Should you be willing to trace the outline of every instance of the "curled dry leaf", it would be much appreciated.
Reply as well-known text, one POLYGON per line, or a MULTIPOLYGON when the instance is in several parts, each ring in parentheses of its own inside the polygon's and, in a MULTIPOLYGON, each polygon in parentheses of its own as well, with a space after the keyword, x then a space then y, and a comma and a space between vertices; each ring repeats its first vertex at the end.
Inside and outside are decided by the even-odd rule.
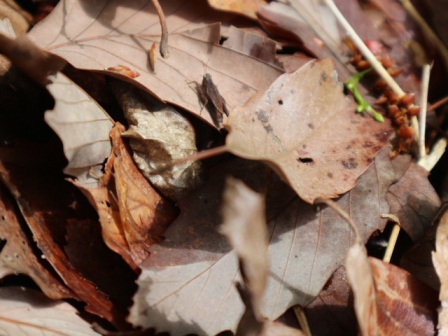
POLYGON ((19 69, 25 74, 37 83, 44 86, 52 82, 48 78, 48 76, 62 69, 66 63, 63 59, 39 48, 25 35, 20 36, 15 39, 10 38, 0 33, 0 54, 4 55, 19 69))
MULTIPOLYGON (((218 45, 221 33, 219 24, 197 28, 215 22, 226 22, 233 14, 226 15, 203 5, 205 0, 175 0, 162 3, 170 35, 169 45, 170 55, 169 59, 160 58, 157 63, 156 75, 150 67, 148 51, 154 42, 158 45, 160 38, 160 28, 159 21, 151 1, 145 0, 137 7, 133 7, 131 3, 123 5, 111 0, 101 0, 93 6, 81 0, 62 0, 45 21, 35 27, 29 34, 40 46, 62 57, 77 68, 101 71, 108 67, 120 64, 140 73, 133 81, 162 100, 181 107, 192 112, 213 125, 210 115, 204 110, 195 88, 190 84, 194 82, 201 83, 203 74, 210 73, 230 108, 244 104, 256 91, 266 89, 283 72, 280 68, 249 56, 218 45), (193 16, 190 23, 185 22, 193 16), (194 14, 190 9, 195 8, 194 14)), ((129 82, 129 78, 110 73, 129 82)))
POLYGON ((90 324, 79 317, 75 308, 63 301, 52 301, 47 298, 41 293, 30 289, 14 287, 4 287, 0 289, 0 328, 5 335, 25 336, 36 335, 68 335, 91 336, 100 335, 92 330, 90 324))
POLYGON ((115 155, 114 167, 116 191, 121 222, 126 239, 134 261, 139 265, 148 255, 148 248, 155 243, 162 240, 163 234, 168 226, 177 217, 177 210, 172 204, 157 193, 136 167, 121 138, 121 135, 124 131, 124 127, 117 123, 111 133, 113 148, 115 155))
POLYGON ((436 319, 435 311, 438 304, 437 292, 413 277, 405 271, 397 267, 374 258, 368 258, 364 246, 355 243, 347 255, 346 267, 348 276, 354 292, 355 300, 355 310, 362 335, 434 335, 436 319))
POLYGON ((256 13, 258 9, 266 4, 266 0, 228 0, 224 1, 220 0, 208 0, 208 3, 213 7, 219 10, 229 11, 247 16, 253 19, 257 19, 256 13))
POLYGON ((48 89, 55 99, 55 106, 53 110, 45 112, 45 120, 61 139, 64 149, 64 153, 69 162, 67 166, 64 170, 64 173, 76 177, 81 186, 94 188, 98 186, 98 178, 102 175, 101 168, 106 158, 110 155, 111 147, 109 135, 113 122, 106 112, 85 92, 68 78, 61 73, 59 73, 52 78, 53 84, 49 85, 48 89))
POLYGON ((24 274, 29 276, 36 283, 46 296, 53 299, 76 298, 76 295, 55 277, 49 270, 49 265, 44 266, 40 260, 33 254, 33 247, 29 239, 22 230, 13 204, 4 186, 0 185, 0 242, 1 246, 0 257, 0 279, 11 274, 24 274))
POLYGON ((234 154, 249 159, 257 159, 268 163, 297 193, 305 201, 311 203, 318 197, 334 197, 353 188, 357 179, 373 161, 374 156, 387 144, 391 130, 389 122, 379 123, 370 118, 366 118, 354 113, 354 102, 344 95, 342 86, 337 81, 332 61, 328 59, 323 61, 309 63, 292 74, 285 74, 278 78, 268 90, 255 96, 244 106, 234 110, 229 119, 229 134, 226 140, 227 149, 234 154))
POLYGON ((448 279, 448 212, 445 212, 440 220, 436 235, 436 252, 433 253, 433 263, 440 281, 441 285, 439 297, 442 306, 439 315, 439 325, 438 323, 439 335, 443 336, 448 335, 448 291, 447 287, 448 279))
MULTIPOLYGON (((236 330, 239 319, 245 310, 233 283, 239 280, 236 256, 230 249, 224 238, 216 232, 221 220, 218 215, 222 188, 225 178, 229 174, 241 179, 254 190, 266 190, 266 173, 263 165, 254 161, 237 160, 226 161, 214 169, 214 173, 204 186, 179 202, 181 213, 166 231, 164 241, 150 248, 151 256, 141 265, 142 273, 138 280, 139 289, 133 298, 134 302, 129 319, 133 324, 146 327, 154 327, 159 331, 168 331, 175 333, 215 334, 226 329, 236 330)), ((269 253, 272 266, 264 299, 263 315, 272 320, 284 313, 288 307, 297 304, 305 306, 316 297, 336 268, 342 264, 353 237, 346 223, 330 209, 325 208, 316 212, 314 207, 300 200, 293 191, 272 174, 266 198, 268 226, 270 240, 269 253)), ((337 200, 338 204, 345 209, 362 225, 360 230, 365 242, 374 231, 383 229, 387 221, 380 216, 389 210, 386 198, 387 187, 403 174, 409 157, 399 157, 395 160, 402 160, 401 171, 392 166, 389 157, 390 151, 384 149, 374 160, 374 164, 359 178, 357 186, 337 200)))
POLYGON ((133 152, 133 157, 142 174, 165 196, 176 201, 180 199, 203 183, 202 163, 198 161, 191 161, 176 165, 164 170, 159 174, 153 176, 152 171, 169 166, 173 161, 187 157, 197 152, 194 129, 187 119, 170 106, 162 103, 145 92, 139 92, 127 83, 113 81, 111 86, 119 102, 130 125, 128 130, 122 134, 128 138, 133 152))

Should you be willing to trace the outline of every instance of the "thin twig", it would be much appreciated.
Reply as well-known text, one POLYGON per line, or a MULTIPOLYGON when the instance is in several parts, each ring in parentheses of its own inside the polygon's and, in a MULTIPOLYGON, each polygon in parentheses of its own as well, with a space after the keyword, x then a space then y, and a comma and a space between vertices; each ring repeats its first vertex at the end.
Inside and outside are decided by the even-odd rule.
POLYGON ((444 61, 446 66, 448 66, 448 50, 444 44, 429 26, 426 22, 424 18, 420 15, 413 5, 410 0, 399 0, 407 12, 415 21, 421 28, 426 37, 432 42, 435 47, 440 53, 444 61))
POLYGON ((434 110, 439 107, 448 102, 448 96, 447 96, 442 99, 431 105, 427 108, 427 112, 433 111, 434 110))
POLYGON ((306 316, 302 307, 298 306, 294 306, 293 310, 294 310, 295 315, 299 323, 303 333, 307 336, 312 336, 311 330, 310 330, 308 322, 306 316))
POLYGON ((394 226, 390 236, 389 239, 388 245, 386 249, 385 253, 383 257, 383 261, 389 263, 396 245, 397 240, 400 232, 400 227, 398 224, 394 224, 394 226))
POLYGON ((323 197, 319 197, 315 199, 314 204, 325 204, 339 214, 339 216, 343 218, 350 226, 354 232, 356 237, 356 240, 362 245, 363 245, 361 237, 358 228, 356 224, 351 218, 348 213, 341 208, 337 203, 329 199, 321 198, 323 197))
POLYGON ((418 161, 418 165, 419 165, 424 168, 428 171, 431 171, 443 155, 446 149, 447 145, 447 141, 445 138, 441 138, 436 142, 431 151, 428 155, 418 161))
POLYGON ((429 81, 430 75, 431 65, 425 64, 422 70, 421 92, 420 105, 420 121, 419 140, 418 144, 419 148, 419 159, 420 159, 426 156, 425 139, 426 124, 427 104, 429 85, 429 81))
POLYGON ((158 1, 159 0, 152 0, 152 2, 154 6, 159 17, 159 19, 161 27, 162 36, 161 37, 160 47, 159 48, 161 56, 165 59, 169 57, 168 35, 168 31, 164 14, 162 9, 158 1))
POLYGON ((339 10, 335 4, 333 0, 324 0, 324 1, 332 12, 338 21, 345 30, 348 35, 362 54, 369 62, 372 67, 378 74, 387 84, 398 97, 402 97, 405 93, 382 65, 376 58, 374 54, 367 47, 359 36, 354 30, 339 10))

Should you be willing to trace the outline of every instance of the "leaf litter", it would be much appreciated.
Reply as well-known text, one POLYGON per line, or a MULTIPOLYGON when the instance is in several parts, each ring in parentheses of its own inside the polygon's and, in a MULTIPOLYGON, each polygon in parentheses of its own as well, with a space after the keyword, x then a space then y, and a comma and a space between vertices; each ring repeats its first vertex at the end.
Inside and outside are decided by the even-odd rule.
MULTIPOLYGON (((195 3, 175 0, 163 4, 170 33, 170 57, 166 60, 151 52, 159 42, 160 30, 156 13, 149 1, 118 6, 112 1, 102 0, 94 6, 81 1, 67 0, 61 2, 49 17, 29 34, 36 43, 77 67, 112 76, 142 89, 157 99, 181 109, 176 122, 168 121, 167 131, 145 139, 130 138, 143 130, 126 108, 134 89, 127 87, 120 103, 131 127, 126 131, 117 124, 109 141, 109 131, 115 121, 97 105, 95 114, 66 113, 62 106, 67 100, 76 109, 96 102, 70 81, 57 74, 54 88, 55 112, 46 112, 48 124, 52 115, 60 118, 51 125, 60 137, 69 165, 65 171, 97 211, 87 209, 85 200, 52 166, 40 159, 30 165, 31 160, 1 151, 1 179, 17 202, 19 211, 43 255, 68 289, 70 296, 87 303, 86 309, 110 321, 120 330, 129 329, 128 323, 175 334, 214 334, 227 329, 243 334, 283 334, 301 334, 273 321, 296 303, 304 306, 312 302, 336 269, 341 265, 353 240, 361 248, 373 232, 382 230, 386 222, 380 215, 395 214, 415 239, 425 231, 439 202, 433 191, 426 183, 426 175, 414 168, 406 169, 410 158, 402 155, 391 162, 387 145, 392 130, 389 123, 376 123, 370 118, 354 114, 353 100, 344 96, 330 60, 305 62, 303 57, 297 64, 307 63, 287 76, 274 55, 279 43, 227 25, 236 17, 195 3), (229 129, 225 148, 241 157, 266 163, 280 178, 255 161, 224 158, 203 163, 209 177, 175 196, 168 191, 167 197, 176 202, 181 215, 172 204, 151 187, 153 175, 136 158, 142 143, 155 140, 167 147, 185 147, 186 152, 163 162, 153 158, 152 146, 146 146, 145 165, 160 164, 165 170, 169 162, 196 153, 195 141, 201 136, 197 133, 211 134, 210 127, 220 128, 222 124, 229 129), (271 270, 252 277, 248 269, 265 254, 251 251, 247 256, 240 252, 262 241, 254 234, 233 249, 219 232, 221 196, 226 178, 230 173, 264 195, 269 239, 268 252, 271 270), (314 208, 309 203, 324 197, 341 196, 336 201, 359 225, 360 234, 355 237, 345 222, 327 207, 314 208), (213 81, 201 87, 217 88, 208 97, 221 120, 216 121, 193 84, 202 82, 205 75, 213 81), (188 130, 164 141, 158 138, 175 128, 188 130), (52 192, 37 201, 38 190, 52 192), (179 146, 183 135, 189 138, 187 146, 179 146), (96 121, 105 122, 101 131, 93 125, 96 121), (71 89, 76 99, 65 100, 71 89), (137 293, 132 282, 139 275, 137 293), (421 215, 408 220, 412 211, 421 215), (222 34, 229 38, 220 45, 222 34), (140 171, 133 164, 130 149, 140 171), (253 284, 260 285, 260 290, 253 291, 253 284), (131 305, 130 314, 125 321, 126 311, 131 305), (71 196, 62 200, 62 192, 71 196), (406 171, 409 177, 400 179, 406 171)), ((337 29, 327 28, 332 21, 319 17, 327 9, 319 4, 317 11, 309 11, 316 3, 294 1, 290 4, 302 14, 301 47, 323 59, 325 54, 334 56, 339 74, 343 79, 351 69, 344 64, 345 57, 337 29), (310 31, 310 21, 317 23, 310 31)), ((376 277, 393 274, 378 282, 377 300, 372 306, 398 302, 414 309, 412 297, 413 280, 400 280, 400 271, 371 266, 364 260, 363 267, 381 268, 376 277), (388 294, 381 298, 381 287, 396 291, 396 283, 406 283, 401 301, 388 294)), ((429 330, 435 326, 430 313, 435 311, 434 305, 412 317, 412 324, 398 323, 408 329, 420 325, 429 330)), ((249 211, 248 203, 236 195, 226 199, 227 206, 232 203, 258 220, 248 222, 262 222, 263 209, 249 211)), ((260 16, 265 28, 279 26, 289 21, 265 13, 260 16)), ((246 2, 237 11, 253 18, 254 4, 259 10, 262 2, 246 2)), ((396 327, 371 318, 369 324, 390 331, 396 327)), ((231 241, 239 231, 227 229, 231 241)), ((369 32, 361 19, 357 28, 369 32)), ((362 329, 366 321, 358 314, 362 329)), ((365 10, 355 6, 358 16, 365 10)))

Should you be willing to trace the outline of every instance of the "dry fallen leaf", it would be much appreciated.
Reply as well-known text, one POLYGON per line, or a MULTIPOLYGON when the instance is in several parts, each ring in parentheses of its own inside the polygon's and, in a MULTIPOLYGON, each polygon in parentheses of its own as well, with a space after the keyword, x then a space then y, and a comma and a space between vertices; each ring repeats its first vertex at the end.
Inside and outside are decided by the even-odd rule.
POLYGON ((10 199, 4 186, 0 185, 0 244, 1 248, 0 255, 0 278, 13 274, 24 274, 29 276, 36 283, 46 296, 53 299, 76 298, 76 295, 72 292, 51 273, 49 265, 39 259, 33 252, 33 246, 29 239, 22 230, 20 224, 14 205, 10 199))
POLYGON ((68 161, 68 166, 64 169, 64 173, 76 177, 80 185, 89 188, 94 188, 98 186, 98 179, 102 175, 101 168, 106 158, 110 155, 111 147, 109 133, 113 125, 113 121, 103 109, 84 91, 62 73, 59 73, 52 78, 53 84, 48 85, 48 89, 55 99, 55 106, 53 110, 45 112, 45 120, 48 124, 58 135, 61 139, 64 149, 64 153, 68 161))
POLYGON ((116 191, 118 201, 118 205, 123 231, 133 259, 136 264, 139 264, 149 256, 148 248, 155 243, 162 240, 163 234, 168 226, 177 217, 177 210, 172 204, 157 193, 136 167, 121 138, 124 128, 121 124, 117 123, 111 133, 112 142, 115 155, 114 167, 116 191))
POLYGON ((203 170, 201 161, 191 161, 175 165, 162 171, 156 175, 151 174, 155 170, 168 166, 175 161, 197 153, 195 132, 193 127, 189 121, 171 106, 164 104, 145 92, 137 90, 126 83, 114 81, 111 86, 129 124, 129 129, 122 134, 129 139, 129 144, 133 151, 133 158, 143 175, 165 196, 175 201, 179 200, 203 183, 203 170))
POLYGON ((354 292, 355 300, 355 309, 362 335, 434 335, 435 331, 436 316, 435 311, 438 304, 437 292, 413 277, 405 271, 397 267, 374 258, 367 258, 367 253, 363 246, 353 246, 348 254, 346 265, 347 273, 354 292))
POLYGON ((381 123, 354 113, 355 107, 353 101, 344 95, 342 86, 337 80, 332 61, 328 59, 320 62, 311 62, 292 74, 285 74, 278 78, 268 90, 255 96, 244 106, 234 110, 229 119, 229 134, 226 140, 226 148, 234 154, 249 159, 261 160, 268 163, 297 193, 305 201, 311 203, 318 197, 331 198, 343 193, 354 187, 356 180, 372 162, 374 157, 388 142, 391 131, 389 122, 381 123))
MULTIPOLYGON (((211 334, 227 329, 236 330, 238 320, 244 310, 237 292, 234 287, 234 281, 239 280, 236 256, 221 235, 216 231, 220 221, 218 215, 222 186, 226 175, 230 174, 241 179, 255 190, 266 189, 266 177, 264 165, 253 161, 233 160, 214 168, 214 173, 206 185, 179 202, 181 213, 166 232, 164 241, 150 249, 151 255, 142 265, 142 273, 138 280, 139 289, 134 297, 134 302, 129 319, 134 325, 153 327, 160 331, 211 334)), ((323 209, 317 213, 312 206, 301 201, 292 190, 273 175, 266 196, 268 227, 270 240, 269 253, 272 266, 264 300, 263 315, 273 321, 289 307, 298 304, 305 306, 315 298, 336 268, 342 264, 352 237, 347 224, 330 209, 323 209)), ((349 211, 352 217, 362 223, 362 235, 365 242, 374 230, 382 230, 387 222, 379 216, 389 210, 386 198, 386 192, 389 185, 403 174, 406 168, 405 161, 400 166, 401 172, 390 163, 389 151, 383 150, 376 158, 370 168, 360 177, 357 186, 338 200, 338 204, 349 211)), ((400 157, 396 160, 409 160, 409 157, 400 157)))
POLYGON ((205 111, 192 82, 201 83, 204 73, 210 73, 230 108, 244 104, 256 91, 265 89, 283 72, 280 68, 219 45, 219 41, 221 33, 219 24, 202 27, 213 22, 226 22, 232 14, 225 15, 204 5, 205 0, 178 0, 161 3, 166 16, 169 33, 170 57, 166 59, 158 59, 155 74, 151 68, 147 51, 153 43, 159 44, 160 36, 159 20, 150 0, 146 0, 137 7, 119 4, 111 0, 102 0, 91 6, 79 0, 63 0, 47 18, 28 34, 40 46, 62 57, 77 68, 101 71, 112 66, 123 65, 141 74, 134 79, 109 72, 109 74, 137 84, 162 100, 189 110, 213 125, 210 115, 205 111), (190 9, 195 8, 194 15, 190 9))
POLYGON ((0 289, 0 329, 4 335, 24 336, 39 335, 47 336, 54 335, 70 335, 89 336, 100 335, 92 330, 90 324, 79 317, 76 309, 67 303, 62 301, 53 301, 48 299, 41 293, 34 290, 21 287, 4 287, 0 289))
POLYGON ((257 19, 256 13, 258 9, 266 4, 266 0, 208 0, 208 3, 213 7, 219 10, 228 11, 238 13, 249 17, 253 19, 257 19))

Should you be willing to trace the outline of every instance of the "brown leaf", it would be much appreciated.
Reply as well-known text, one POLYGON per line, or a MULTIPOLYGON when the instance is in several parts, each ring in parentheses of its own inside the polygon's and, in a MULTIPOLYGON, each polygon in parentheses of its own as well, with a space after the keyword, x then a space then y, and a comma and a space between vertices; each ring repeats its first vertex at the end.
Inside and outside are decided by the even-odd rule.
POLYGON ((346 263, 347 274, 355 295, 355 309, 362 335, 434 335, 436 318, 435 313, 435 308, 438 304, 437 299, 437 292, 422 283, 403 270, 393 265, 385 263, 375 258, 368 258, 364 246, 357 243, 350 248, 346 263))
POLYGON ((226 148, 234 154, 245 158, 261 160, 268 163, 281 177, 285 179, 303 200, 312 204, 316 197, 334 197, 353 188, 357 179, 373 161, 373 157, 387 144, 391 130, 389 122, 379 123, 370 118, 365 118, 355 113, 354 103, 343 94, 342 86, 337 83, 332 61, 328 59, 320 62, 311 62, 294 73, 281 75, 265 93, 257 95, 243 107, 235 109, 229 119, 230 133, 226 140, 226 148))
POLYGON ((73 335, 93 336, 100 335, 92 330, 90 324, 79 317, 76 309, 66 302, 50 300, 40 293, 34 290, 21 287, 4 287, 0 289, 0 329, 7 335, 51 335, 62 335, 62 330, 64 335, 68 335, 68 331, 73 335))
POLYGON ((171 203, 160 196, 145 179, 135 165, 130 155, 121 138, 121 134, 125 128, 118 122, 111 132, 111 137, 113 145, 113 149, 116 157, 114 162, 115 182, 121 221, 128 246, 135 264, 139 264, 149 256, 148 248, 155 243, 161 241, 164 233, 169 224, 177 217, 177 210, 171 203))
POLYGON ((63 59, 39 48, 25 35, 20 36, 15 39, 12 39, 0 33, 0 54, 4 55, 19 69, 25 74, 37 83, 44 86, 52 82, 48 78, 48 76, 62 69, 66 63, 63 59))
POLYGON ((156 175, 152 174, 153 171, 170 165, 173 161, 187 157, 197 152, 195 130, 189 121, 171 106, 164 104, 145 92, 135 89, 128 84, 117 81, 112 81, 111 86, 130 126, 123 135, 130 139, 129 144, 133 151, 133 158, 143 175, 165 196, 175 201, 180 199, 203 183, 203 170, 201 161, 191 161, 175 165, 162 171, 156 175))
POLYGON ((356 318, 353 306, 353 294, 348 281, 346 272, 344 267, 340 266, 334 273, 325 286, 313 302, 304 308, 310 329, 315 336, 336 335, 358 335, 356 318))
POLYGON ((24 274, 30 276, 33 280, 41 289, 47 297, 54 299, 75 298, 78 297, 48 270, 52 268, 33 254, 33 247, 29 239, 22 230, 13 203, 4 186, 0 184, 0 242, 1 246, 0 257, 0 279, 11 274, 24 274))
MULTIPOLYGON (((157 45, 160 40, 160 28, 159 21, 150 0, 146 0, 138 6, 133 6, 131 2, 124 7, 111 0, 102 0, 93 6, 79 0, 63 0, 43 23, 35 27, 29 34, 44 48, 64 58, 77 68, 101 71, 108 67, 122 65, 140 73, 140 76, 132 80, 125 76, 119 77, 125 80, 135 82, 162 100, 187 109, 213 125, 210 115, 205 112, 192 82, 201 83, 203 75, 207 73, 211 74, 222 96, 226 99, 229 109, 244 104, 256 91, 265 89, 282 73, 281 69, 243 54, 218 45, 220 37, 220 25, 213 25, 197 29, 205 24, 219 21, 226 22, 233 14, 226 15, 213 10, 208 6, 204 6, 206 0, 178 0, 161 3, 166 16, 169 33, 170 57, 166 59, 158 59, 155 73, 151 70, 147 51, 155 41, 157 45)), ((110 75, 120 76, 109 72, 110 75)))
POLYGON ((30 23, 33 17, 27 12, 21 9, 21 8, 16 2, 9 0, 0 0, 0 20, 4 21, 8 20, 10 22, 12 30, 14 31, 16 35, 22 35, 26 34, 30 27, 30 23))
POLYGON ((428 180, 429 173, 423 168, 412 162, 409 168, 400 180, 389 188, 387 198, 391 208, 390 213, 396 215, 400 221, 400 225, 414 241, 418 240, 431 226, 432 221, 440 205, 440 200, 436 192, 428 180))
POLYGON ((133 274, 119 256, 107 249, 102 242, 98 224, 88 217, 95 217, 90 208, 71 185, 63 180, 63 176, 55 170, 42 170, 37 167, 20 166, 12 163, 0 164, 0 177, 18 203, 19 208, 31 231, 39 249, 67 286, 76 294, 78 298, 86 303, 86 310, 98 315, 110 321, 120 328, 127 325, 124 319, 124 309, 129 303, 129 296, 132 291, 133 274), (83 251, 90 256, 81 260, 77 256, 77 249, 71 250, 68 242, 80 241, 84 242, 83 251), (69 225, 76 229, 67 233, 69 225), (89 231, 83 230, 87 226, 89 231), (82 236, 76 238, 77 233, 82 236), (87 274, 88 269, 93 272, 87 274))
MULTIPOLYGON (((239 319, 244 310, 237 292, 234 287, 234 282, 239 280, 236 257, 224 239, 216 230, 221 221, 217 215, 222 187, 225 177, 229 174, 241 179, 254 190, 266 190, 266 175, 263 165, 253 162, 234 160, 215 167, 213 175, 206 185, 179 202, 181 213, 168 229, 164 241, 150 249, 151 255, 141 266, 143 271, 138 280, 139 289, 135 296, 129 319, 133 324, 148 327, 155 327, 159 331, 211 334, 227 329, 235 330, 239 319), (219 315, 219 324, 213 321, 219 315), (210 305, 211 300, 217 304, 210 305)), ((267 216, 270 241, 269 252, 272 267, 265 295, 265 304, 262 314, 273 321, 289 307, 296 304, 305 306, 315 298, 336 268, 342 264, 350 244, 351 235, 347 224, 330 209, 323 209, 316 213, 312 206, 301 201, 291 189, 272 175, 267 194, 267 216)), ((363 224, 361 230, 365 242, 374 230, 383 230, 386 221, 379 216, 389 210, 385 195, 389 184, 400 176, 390 162, 388 150, 384 150, 375 158, 374 163, 360 178, 356 187, 337 201, 340 206, 349 211, 353 218, 363 224)), ((400 156, 397 160, 410 159, 400 156)))

